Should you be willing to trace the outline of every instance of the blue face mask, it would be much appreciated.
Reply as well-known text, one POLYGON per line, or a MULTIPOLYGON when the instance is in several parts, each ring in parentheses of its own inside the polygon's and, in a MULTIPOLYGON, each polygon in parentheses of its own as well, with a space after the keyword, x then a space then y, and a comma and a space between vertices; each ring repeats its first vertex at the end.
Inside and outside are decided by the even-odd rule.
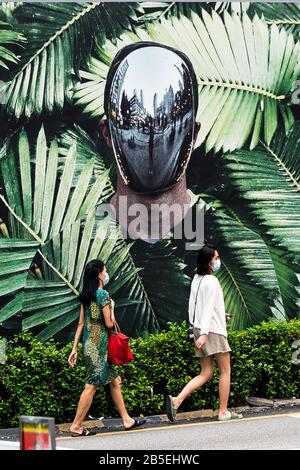
POLYGON ((104 281, 103 282, 104 286, 108 284, 109 280, 109 276, 107 272, 106 271, 104 281))
POLYGON ((213 272, 217 272, 220 268, 221 267, 221 263, 220 259, 215 260, 212 264, 212 268, 213 272))

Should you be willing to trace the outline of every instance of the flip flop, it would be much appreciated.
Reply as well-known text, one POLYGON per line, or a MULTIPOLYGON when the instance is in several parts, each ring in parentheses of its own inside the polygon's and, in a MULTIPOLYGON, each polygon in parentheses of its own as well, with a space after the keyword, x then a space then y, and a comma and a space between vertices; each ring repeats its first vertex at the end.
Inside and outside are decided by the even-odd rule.
POLYGON ((142 425, 146 422, 146 419, 134 419, 134 421, 133 425, 128 428, 124 428, 125 431, 129 431, 142 425))
POLYGON ((173 402, 171 394, 166 397, 166 411, 168 419, 172 422, 174 422, 176 418, 177 409, 175 408, 173 402))
POLYGON ((93 431, 89 431, 88 429, 82 429, 84 430, 80 433, 75 432, 71 432, 71 437, 78 437, 89 436, 96 435, 97 433, 93 431))
POLYGON ((234 412, 228 412, 227 414, 221 417, 218 417, 218 420, 221 421, 227 421, 235 419, 242 419, 243 417, 243 415, 242 414, 238 414, 234 412))

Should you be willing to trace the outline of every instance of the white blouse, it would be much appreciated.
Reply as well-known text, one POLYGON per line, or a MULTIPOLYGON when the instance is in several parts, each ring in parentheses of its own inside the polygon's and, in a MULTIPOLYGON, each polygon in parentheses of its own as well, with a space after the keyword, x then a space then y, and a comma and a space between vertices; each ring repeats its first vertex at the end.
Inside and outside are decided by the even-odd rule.
POLYGON ((214 275, 201 275, 195 274, 191 286, 189 301, 189 321, 193 326, 193 321, 195 305, 196 295, 199 283, 201 281, 198 293, 195 315, 194 327, 201 329, 201 334, 209 334, 210 331, 227 337, 226 320, 223 293, 222 289, 218 280, 214 275))

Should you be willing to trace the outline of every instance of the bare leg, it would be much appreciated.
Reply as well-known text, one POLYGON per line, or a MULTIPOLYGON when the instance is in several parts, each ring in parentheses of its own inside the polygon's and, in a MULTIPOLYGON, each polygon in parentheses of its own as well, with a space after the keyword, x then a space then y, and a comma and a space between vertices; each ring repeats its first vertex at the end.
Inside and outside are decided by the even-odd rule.
POLYGON ((82 424, 87 413, 92 403, 97 387, 96 385, 90 384, 86 384, 85 388, 82 393, 78 405, 76 415, 70 429, 71 432, 76 432, 81 433, 83 429, 82 424))
POLYGON ((219 386, 219 396, 220 400, 219 417, 227 414, 228 410, 227 408, 230 389, 230 377, 231 373, 230 360, 230 352, 224 353, 219 353, 215 355, 220 373, 219 386))
POLYGON ((214 369, 214 360, 213 356, 206 357, 200 358, 201 371, 200 375, 197 376, 190 380, 177 397, 172 398, 175 409, 176 408, 177 410, 184 400, 196 390, 203 386, 207 382, 213 377, 214 369))
POLYGON ((124 427, 126 428, 132 426, 134 422, 134 419, 129 416, 127 411, 125 405, 121 389, 121 379, 122 378, 118 377, 111 382, 110 383, 110 388, 112 399, 117 410, 120 415, 123 422, 124 427))

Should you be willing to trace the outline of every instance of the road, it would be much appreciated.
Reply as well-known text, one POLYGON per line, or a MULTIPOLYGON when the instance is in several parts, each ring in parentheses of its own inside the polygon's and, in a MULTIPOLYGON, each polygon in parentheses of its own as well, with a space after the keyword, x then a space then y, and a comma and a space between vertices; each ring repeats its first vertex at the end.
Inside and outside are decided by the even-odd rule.
MULTIPOLYGON (((57 448, 63 450, 79 449, 110 450, 189 450, 249 449, 300 450, 300 412, 292 412, 278 415, 245 418, 241 420, 226 422, 211 421, 198 423, 180 424, 173 424, 155 427, 147 427, 127 432, 122 431, 103 433, 94 436, 79 438, 62 437, 57 439, 57 448)), ((10 449, 19 447, 17 443, 5 443, 0 440, 0 449, 10 449)))

